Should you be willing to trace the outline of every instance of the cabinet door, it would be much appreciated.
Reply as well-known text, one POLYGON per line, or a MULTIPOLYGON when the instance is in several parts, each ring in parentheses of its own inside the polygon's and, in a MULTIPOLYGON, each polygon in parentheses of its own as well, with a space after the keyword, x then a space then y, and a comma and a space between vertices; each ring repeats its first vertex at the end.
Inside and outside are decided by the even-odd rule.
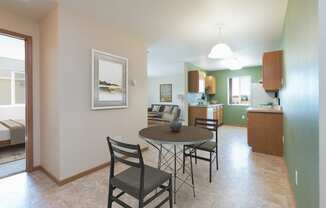
POLYGON ((248 145, 251 146, 253 151, 262 153, 275 155, 278 156, 282 156, 283 152, 283 145, 282 141, 283 133, 283 118, 282 114, 264 113, 256 113, 248 112, 248 145))
POLYGON ((264 53, 263 58, 263 68, 262 72, 263 78, 263 86, 266 91, 278 91, 282 86, 282 81, 283 55, 283 51, 273 51, 275 52, 270 52, 264 53))
POLYGON ((207 108, 203 107, 191 107, 191 105, 188 109, 188 124, 189 126, 193 126, 195 123, 195 119, 198 118, 207 118, 207 108))
POLYGON ((205 87, 207 91, 208 94, 212 95, 216 94, 216 81, 215 77, 211 76, 207 76, 205 80, 205 87))
POLYGON ((224 109, 223 105, 222 107, 221 105, 219 108, 219 125, 223 124, 224 109))
POLYGON ((199 92, 199 72, 197 71, 189 71, 188 74, 188 92, 192 92, 197 93, 199 92))

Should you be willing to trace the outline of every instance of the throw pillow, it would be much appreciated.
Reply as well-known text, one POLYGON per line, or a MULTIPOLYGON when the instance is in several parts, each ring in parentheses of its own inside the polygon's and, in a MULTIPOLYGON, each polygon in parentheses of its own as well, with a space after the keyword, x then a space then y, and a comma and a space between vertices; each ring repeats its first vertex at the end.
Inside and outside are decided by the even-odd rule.
POLYGON ((171 113, 172 109, 173 106, 165 106, 164 111, 164 113, 171 113))
POLYGON ((159 112, 160 106, 158 105, 154 105, 152 111, 155 112, 159 112))

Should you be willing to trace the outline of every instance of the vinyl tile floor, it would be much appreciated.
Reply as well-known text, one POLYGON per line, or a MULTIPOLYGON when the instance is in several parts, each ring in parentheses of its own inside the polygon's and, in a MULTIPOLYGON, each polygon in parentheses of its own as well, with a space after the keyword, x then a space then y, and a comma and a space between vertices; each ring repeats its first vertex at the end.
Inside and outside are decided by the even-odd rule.
MULTIPOLYGON (((209 184, 208 175, 208 163, 204 161, 198 161, 198 165, 194 165, 194 174, 196 189, 196 198, 193 197, 191 188, 186 186, 182 187, 177 194, 177 204, 173 207, 178 208, 293 208, 295 205, 292 191, 288 180, 287 171, 283 158, 256 153, 252 153, 246 142, 247 128, 224 126, 219 130, 219 170, 217 171, 213 165, 213 181, 209 184)), ((103 208, 107 206, 108 179, 108 168, 105 168, 60 187, 58 186, 41 171, 36 171, 32 173, 23 173, 8 177, 0 180, 0 208, 103 208)), ((144 159, 147 164, 154 166, 157 164, 157 152, 151 148, 143 153, 144 159)), ((133 207, 137 207, 137 201, 126 195, 121 198, 133 207)), ((121 164, 117 164, 117 171, 125 170, 125 166, 121 164)), ((159 202, 154 200, 153 204, 148 205, 147 207, 154 207, 159 202)), ((168 207, 167 203, 162 207, 168 207)), ((112 207, 120 207, 117 204, 112 207)))

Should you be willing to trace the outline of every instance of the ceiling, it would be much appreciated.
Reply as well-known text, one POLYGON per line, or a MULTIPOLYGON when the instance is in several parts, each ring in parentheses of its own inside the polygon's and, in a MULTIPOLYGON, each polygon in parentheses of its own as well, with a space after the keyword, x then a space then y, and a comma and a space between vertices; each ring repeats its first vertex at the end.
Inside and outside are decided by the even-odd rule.
MULTIPOLYGON (((246 66, 260 65, 262 52, 281 48, 283 25, 288 0, 174 0, 68 0, 58 0, 64 6, 88 17, 103 21, 114 22, 116 27, 146 42, 148 46, 148 76, 156 76, 183 73, 185 61, 206 69, 225 69, 223 62, 208 59, 207 56, 212 46, 220 41, 218 37, 218 25, 223 24, 223 32, 222 41, 230 46, 240 61, 246 66)), ((0 6, 4 5, 34 19, 38 19, 52 7, 55 0, 1 0, 0 6)))

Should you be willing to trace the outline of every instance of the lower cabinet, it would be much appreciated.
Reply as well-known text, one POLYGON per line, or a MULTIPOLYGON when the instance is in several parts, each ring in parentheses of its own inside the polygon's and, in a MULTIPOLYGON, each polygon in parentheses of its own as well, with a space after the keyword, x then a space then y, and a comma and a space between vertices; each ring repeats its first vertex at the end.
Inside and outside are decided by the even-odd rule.
POLYGON ((218 105, 216 106, 210 106, 206 107, 200 106, 189 106, 188 111, 188 125, 194 125, 195 123, 195 119, 198 118, 212 119, 216 119, 218 120, 218 124, 221 125, 223 124, 223 115, 224 111, 223 109, 223 105, 218 105))
POLYGON ((283 156, 283 113, 277 113, 255 112, 248 112, 248 145, 252 147, 252 151, 262 153, 269 154, 277 156, 283 156))
POLYGON ((221 106, 219 106, 215 108, 214 109, 214 119, 218 120, 218 124, 221 125, 223 124, 223 119, 224 109, 222 104, 221 106))

